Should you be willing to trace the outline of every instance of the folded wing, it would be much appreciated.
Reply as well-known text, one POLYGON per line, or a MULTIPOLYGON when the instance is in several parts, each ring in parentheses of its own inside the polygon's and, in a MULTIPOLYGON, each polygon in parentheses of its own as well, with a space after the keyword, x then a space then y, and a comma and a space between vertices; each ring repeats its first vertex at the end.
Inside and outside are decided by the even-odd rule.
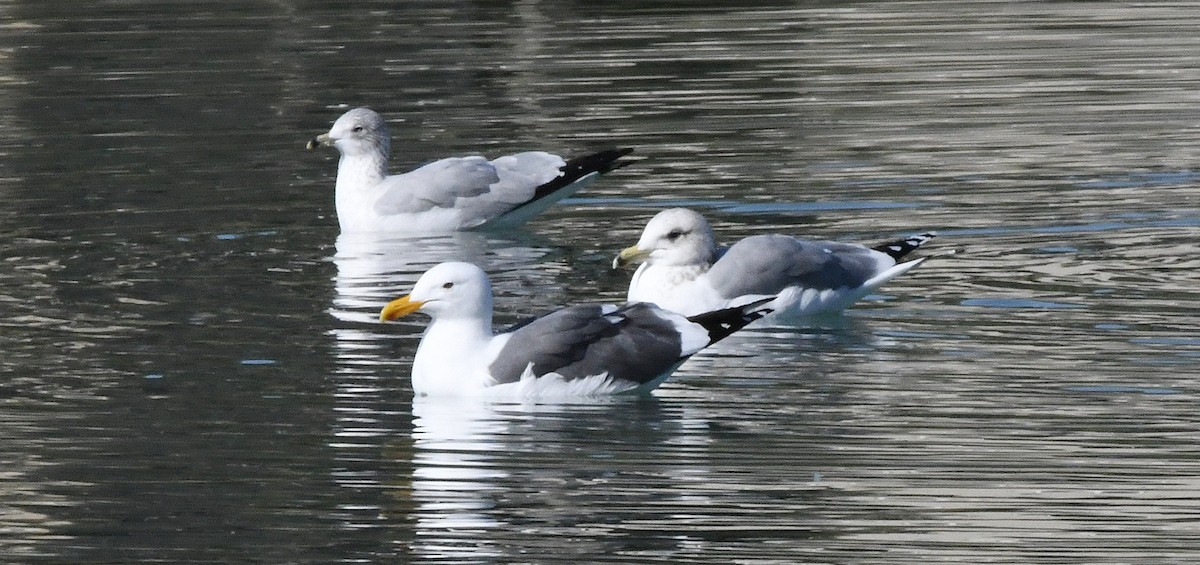
POLYGON ((568 380, 606 374, 612 379, 638 384, 648 383, 670 370, 687 356, 682 346, 702 338, 707 343, 707 335, 701 326, 689 323, 686 319, 644 303, 631 303, 619 307, 590 305, 568 307, 532 321, 516 329, 489 367, 489 372, 498 384, 518 381, 529 367, 535 377, 554 372, 568 380))
POLYGON ((718 293, 727 298, 748 295, 763 295, 776 294, 791 286, 820 290, 858 287, 881 271, 895 264, 894 260, 886 254, 860 245, 825 241, 802 241, 785 235, 763 235, 748 237, 732 245, 705 276, 718 293))

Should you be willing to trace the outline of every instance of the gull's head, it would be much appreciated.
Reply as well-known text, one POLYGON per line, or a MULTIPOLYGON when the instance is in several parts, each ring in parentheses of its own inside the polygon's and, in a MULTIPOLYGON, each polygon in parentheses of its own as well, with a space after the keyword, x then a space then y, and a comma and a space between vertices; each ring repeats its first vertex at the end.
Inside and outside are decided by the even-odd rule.
POLYGON ((360 107, 348 111, 335 121, 329 132, 315 137, 307 143, 306 148, 312 150, 320 146, 334 146, 343 155, 354 156, 381 152, 386 156, 390 151, 390 134, 386 123, 382 116, 368 108, 360 107))
POLYGON ((435 266, 422 275, 415 284, 411 293, 390 302, 380 312, 380 321, 391 321, 419 311, 435 318, 473 317, 485 317, 490 319, 492 306, 492 292, 488 278, 482 269, 470 263, 446 262, 435 266))
POLYGON ((669 266, 687 266, 711 263, 716 250, 714 237, 711 227, 702 215, 689 209, 681 208, 674 208, 661 211, 650 220, 645 227, 637 245, 622 250, 614 260, 613 267, 617 268, 629 264, 645 262, 650 264, 669 266))

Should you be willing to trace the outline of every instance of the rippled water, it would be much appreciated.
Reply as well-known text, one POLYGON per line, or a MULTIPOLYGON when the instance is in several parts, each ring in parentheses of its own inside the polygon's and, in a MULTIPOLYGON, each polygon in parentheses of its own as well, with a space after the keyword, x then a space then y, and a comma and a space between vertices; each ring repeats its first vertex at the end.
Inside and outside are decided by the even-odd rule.
POLYGON ((1200 559, 1200 462, 1196 410, 1200 121, 1200 9, 1185 3, 1038 2, 638 3, 222 3, 0 2, 0 110, 8 134, 0 140, 0 369, 0 560, 16 563, 262 562, 662 563, 1193 563, 1200 559), (622 299, 628 275, 607 267, 658 209, 676 204, 701 209, 725 241, 767 231, 868 242, 936 228, 930 252, 959 251, 924 265, 837 319, 738 335, 689 361, 653 398, 541 405, 455 403, 413 398, 406 375, 423 321, 378 325, 377 309, 437 261, 462 258, 483 264, 495 280, 498 324, 574 301, 622 299), (610 145, 635 146, 642 161, 607 177, 519 232, 412 238, 339 237, 331 199, 336 156, 303 152, 303 143, 350 106, 366 104, 393 119, 395 161, 408 166, 446 155, 537 148, 572 154, 610 145))

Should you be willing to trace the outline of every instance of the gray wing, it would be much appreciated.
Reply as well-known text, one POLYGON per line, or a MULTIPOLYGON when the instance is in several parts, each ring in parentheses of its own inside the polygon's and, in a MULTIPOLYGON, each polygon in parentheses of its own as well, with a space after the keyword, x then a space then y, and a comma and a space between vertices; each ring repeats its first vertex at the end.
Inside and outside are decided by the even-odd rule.
POLYGON ((586 305, 569 307, 535 319, 513 330, 510 338, 489 367, 489 371, 498 384, 517 381, 532 362, 534 376, 540 376, 553 371, 568 380, 592 376, 607 372, 610 378, 642 384, 653 380, 682 360, 681 334, 672 321, 659 315, 657 307, 642 303, 631 303, 620 307, 586 305))
POLYGON ((894 265, 895 261, 885 254, 860 245, 826 241, 807 241, 781 235, 762 235, 745 238, 731 246, 705 276, 721 297, 730 298, 745 295, 763 295, 776 294, 791 285, 820 290, 858 287, 882 270, 894 265))
POLYGON ((409 172, 388 177, 382 187, 383 193, 375 204, 377 213, 384 215, 421 212, 437 207, 446 208, 457 206, 459 198, 470 198, 489 193, 491 186, 500 180, 497 170, 486 158, 480 156, 442 159, 428 164, 409 172))
POLYGON ((534 199, 538 187, 562 176, 566 161, 561 157, 545 152, 531 151, 500 157, 491 162, 499 175, 499 182, 492 188, 496 201, 515 205, 524 203, 534 199))
POLYGON ((436 208, 454 208, 459 210, 464 227, 474 227, 535 198, 538 187, 563 175, 561 168, 566 164, 561 157, 543 152, 525 152, 506 156, 490 161, 481 156, 442 159, 403 174, 387 177, 383 188, 384 193, 376 202, 376 211, 382 215, 422 212, 436 208))

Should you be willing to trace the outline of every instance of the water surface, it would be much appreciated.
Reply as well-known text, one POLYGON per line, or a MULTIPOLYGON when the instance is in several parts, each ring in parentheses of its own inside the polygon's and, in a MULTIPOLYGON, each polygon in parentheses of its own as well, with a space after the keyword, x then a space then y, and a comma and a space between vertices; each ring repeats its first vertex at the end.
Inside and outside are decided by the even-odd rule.
POLYGON ((936 2, 583 3, 564 1, 236 5, 202 0, 187 4, 0 2, 0 111, 9 133, 0 141, 0 345, 1 556, 13 563, 398 563, 1195 563, 1200 453, 1196 440, 1198 157, 1200 10, 1185 4, 936 2), (651 398, 556 404, 455 403, 413 398, 406 374, 424 321, 377 324, 377 309, 439 260, 468 260, 483 264, 495 281, 498 325, 571 302, 622 299, 628 274, 608 269, 614 252, 634 242, 646 219, 665 206, 691 206, 707 214, 723 241, 772 232, 873 243, 928 229, 940 231, 928 252, 959 251, 923 265, 837 319, 743 333, 694 358, 651 398), (356 105, 370 105, 392 120, 397 167, 480 150, 492 155, 533 148, 573 154, 608 146, 633 146, 642 162, 612 174, 517 232, 415 238, 339 236, 331 198, 336 155, 303 152, 303 143, 356 105))

